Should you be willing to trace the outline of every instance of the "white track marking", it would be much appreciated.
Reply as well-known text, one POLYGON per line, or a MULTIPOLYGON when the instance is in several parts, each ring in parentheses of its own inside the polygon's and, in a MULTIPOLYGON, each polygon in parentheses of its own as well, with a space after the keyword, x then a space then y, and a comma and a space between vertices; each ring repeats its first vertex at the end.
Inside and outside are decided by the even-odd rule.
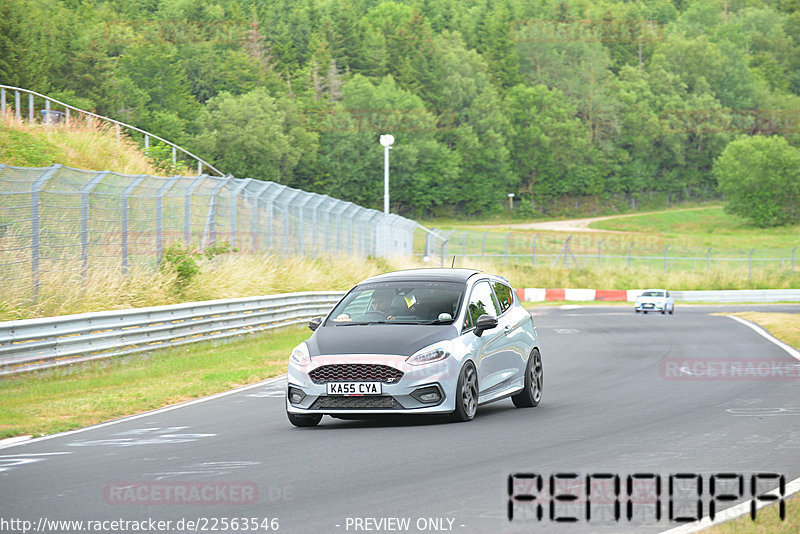
POLYGON ((794 348, 772 336, 771 334, 759 326, 751 322, 736 316, 726 315, 728 317, 750 328, 763 337, 780 347, 795 359, 800 360, 800 352, 794 348))
MULTIPOLYGON (((713 521, 707 516, 696 522, 691 523, 662 532, 661 534, 686 534, 693 533, 713 525, 721 523, 744 515, 749 513, 752 499, 745 502, 722 511, 717 516, 713 521)), ((726 316, 750 328, 763 337, 780 347, 790 355, 796 359, 800 360, 800 352, 777 339, 762 328, 746 320, 735 316, 728 315, 726 316)), ((786 498, 800 490, 800 477, 786 484, 786 498)), ((757 503, 757 509, 760 509, 767 505, 773 503, 762 501, 757 503)), ((769 493, 777 495, 777 488, 769 493)))
POLYGON ((211 400, 227 396, 248 390, 253 389, 286 379, 286 375, 282 375, 270 379, 231 390, 192 400, 143 413, 122 418, 79 429, 49 435, 27 440, 21 443, 14 443, 6 445, 0 445, 0 449, 18 446, 22 446, 58 437, 81 433, 90 430, 106 427, 120 423, 142 418, 163 413, 177 409, 194 405, 211 400))
MULTIPOLYGON (((707 516, 698 521, 677 527, 666 531, 663 531, 659 534, 690 534, 709 527, 744 515, 750 512, 751 502, 755 499, 751 499, 747 501, 724 510, 718 513, 713 521, 707 516)), ((786 483, 784 500, 796 492, 800 491, 800 477, 786 483)), ((756 504, 758 510, 777 501, 758 501, 756 504)), ((778 488, 767 493, 770 495, 778 495, 778 488)))

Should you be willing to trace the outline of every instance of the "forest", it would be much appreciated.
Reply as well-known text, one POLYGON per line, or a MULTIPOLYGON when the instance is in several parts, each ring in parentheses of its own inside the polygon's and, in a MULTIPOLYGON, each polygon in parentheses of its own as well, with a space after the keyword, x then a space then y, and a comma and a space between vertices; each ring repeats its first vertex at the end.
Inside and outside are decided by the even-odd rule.
MULTIPOLYGON (((797 221, 800 186, 796 164, 800 159, 800 0, 4 0, 0 5, 0 83, 27 88, 136 126, 180 144, 232 175, 273 181, 381 209, 383 194, 383 152, 378 135, 390 132, 396 140, 391 152, 391 210, 407 216, 483 216, 505 209, 509 192, 515 194, 516 213, 528 217, 554 215, 563 201, 629 210, 649 204, 719 199, 735 193, 743 172, 784 160, 787 168, 775 171, 779 197, 797 200, 790 217, 797 221)), ((780 214, 764 222, 780 225, 780 214)), ((168 150, 161 154, 168 173, 168 150)), ((158 158, 159 146, 149 149, 158 158)))

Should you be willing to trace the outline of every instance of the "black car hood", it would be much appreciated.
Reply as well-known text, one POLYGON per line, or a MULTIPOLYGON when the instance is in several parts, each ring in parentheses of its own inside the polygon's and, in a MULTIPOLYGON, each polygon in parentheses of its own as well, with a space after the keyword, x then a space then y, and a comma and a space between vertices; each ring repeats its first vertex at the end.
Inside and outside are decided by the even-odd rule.
POLYGON ((454 338, 459 334, 453 325, 386 325, 320 326, 307 342, 310 356, 346 354, 390 354, 408 356, 429 345, 441 341, 454 338))

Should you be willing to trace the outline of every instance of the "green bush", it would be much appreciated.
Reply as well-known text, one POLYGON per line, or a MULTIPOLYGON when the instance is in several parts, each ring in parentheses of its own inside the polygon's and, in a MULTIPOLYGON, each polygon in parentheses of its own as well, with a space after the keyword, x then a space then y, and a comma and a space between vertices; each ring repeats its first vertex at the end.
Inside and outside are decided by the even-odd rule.
POLYGON ((713 171, 718 181, 720 191, 724 193, 727 203, 725 207, 726 212, 744 217, 758 227, 769 227, 795 223, 800 221, 800 149, 793 147, 782 137, 753 136, 738 139, 730 143, 714 163, 713 171))
POLYGON ((197 260, 204 256, 209 261, 213 260, 216 256, 233 252, 238 252, 238 248, 233 248, 227 241, 212 244, 201 251, 195 250, 180 242, 177 242, 167 247, 163 254, 160 267, 163 269, 174 269, 177 275, 176 284, 178 290, 185 288, 200 271, 200 267, 197 260))

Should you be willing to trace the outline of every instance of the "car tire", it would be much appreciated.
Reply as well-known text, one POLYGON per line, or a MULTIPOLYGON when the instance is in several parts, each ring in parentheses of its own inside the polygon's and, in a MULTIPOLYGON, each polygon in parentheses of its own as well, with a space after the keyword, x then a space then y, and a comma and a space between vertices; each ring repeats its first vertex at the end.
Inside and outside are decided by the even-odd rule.
POLYGON ((473 364, 469 362, 463 366, 458 378, 456 392, 456 407, 452 415, 452 420, 459 422, 466 422, 472 420, 477 412, 478 394, 478 386, 477 373, 473 364))
POLYGON ((635 312, 636 314, 640 313, 640 310, 636 309, 635 308, 635 312))
POLYGON ((647 315, 645 314, 647 314, 647 311, 645 310, 643 310, 643 314, 647 315))
POLYGON ((674 306, 673 308, 669 310, 669 314, 672 315, 674 311, 674 306))
POLYGON ((666 314, 666 310, 662 310, 661 313, 662 315, 666 314))
POLYGON ((527 364, 525 374, 524 389, 519 393, 511 397, 514 404, 518 408, 538 406, 542 396, 543 386, 543 370, 540 353, 538 349, 533 349, 527 364))
POLYGON ((294 426, 299 427, 314 427, 320 422, 322 418, 322 414, 300 415, 287 412, 287 416, 289 420, 294 426))

